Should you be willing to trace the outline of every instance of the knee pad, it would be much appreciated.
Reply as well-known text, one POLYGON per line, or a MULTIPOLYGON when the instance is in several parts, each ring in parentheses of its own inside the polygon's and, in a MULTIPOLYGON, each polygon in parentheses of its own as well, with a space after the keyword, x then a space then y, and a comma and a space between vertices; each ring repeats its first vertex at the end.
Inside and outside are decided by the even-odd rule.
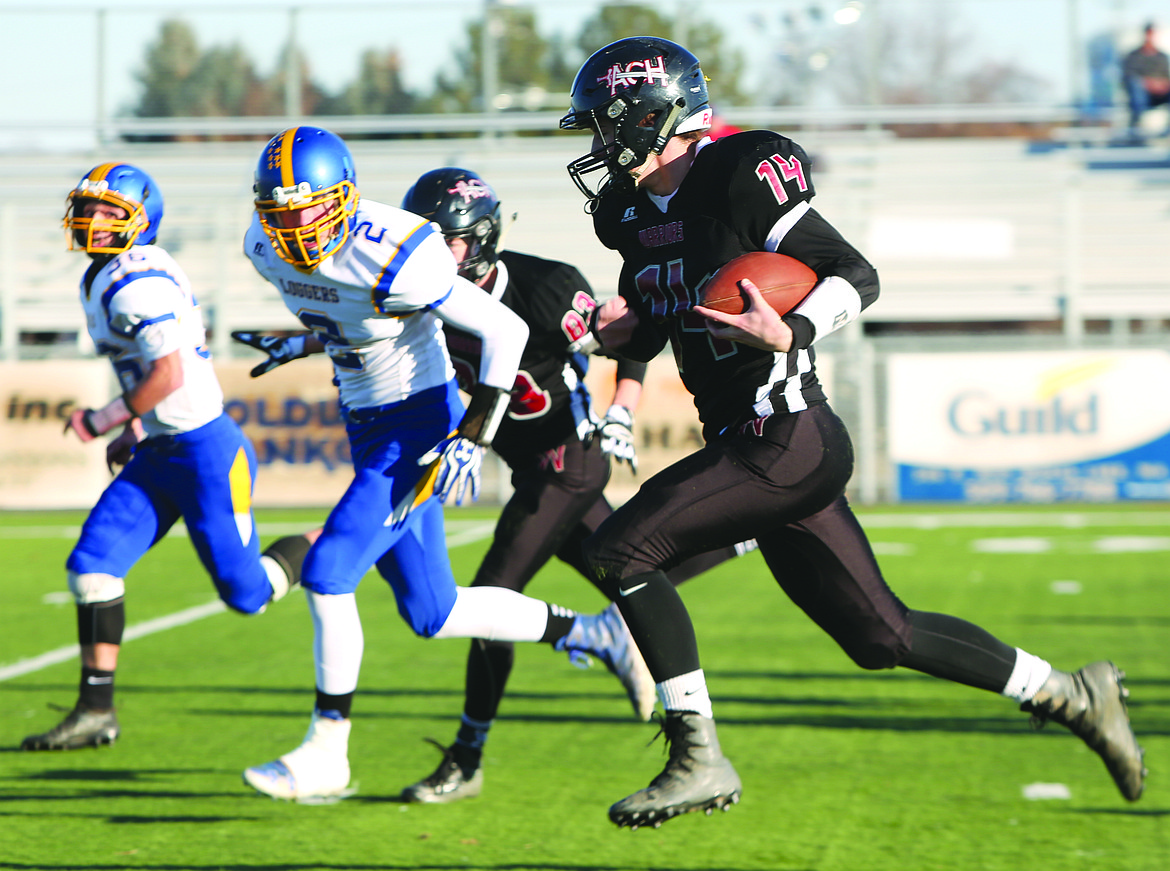
POLYGON ((78 641, 81 646, 90 645, 98 643, 120 645, 125 627, 125 618, 124 599, 120 598, 107 602, 92 604, 77 604, 78 641))
POLYGON ((79 573, 68 571, 68 586, 78 605, 85 605, 96 604, 113 601, 123 596, 125 592, 124 579, 103 573, 79 573))

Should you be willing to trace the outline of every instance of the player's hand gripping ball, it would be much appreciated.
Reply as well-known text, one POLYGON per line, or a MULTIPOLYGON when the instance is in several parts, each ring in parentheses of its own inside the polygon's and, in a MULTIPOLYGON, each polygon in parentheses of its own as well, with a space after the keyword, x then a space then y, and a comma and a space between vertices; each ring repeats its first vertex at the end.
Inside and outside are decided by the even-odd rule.
POLYGON ((810 267, 796 259, 775 252, 757 251, 740 255, 724 265, 700 289, 700 305, 730 314, 741 314, 746 308, 747 298, 738 286, 738 281, 746 278, 754 283, 767 303, 782 316, 801 303, 819 279, 810 267))

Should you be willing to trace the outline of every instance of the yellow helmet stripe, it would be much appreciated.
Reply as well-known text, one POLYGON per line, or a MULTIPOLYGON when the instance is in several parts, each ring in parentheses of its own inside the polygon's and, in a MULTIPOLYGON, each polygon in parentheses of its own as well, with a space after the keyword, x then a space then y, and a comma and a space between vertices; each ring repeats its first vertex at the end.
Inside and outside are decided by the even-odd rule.
POLYGON ((109 173, 116 167, 122 165, 118 163, 108 163, 99 166, 93 169, 87 177, 92 182, 104 180, 109 173))
POLYGON ((299 127, 295 127, 286 130, 281 140, 279 158, 282 183, 282 187, 291 187, 297 184, 293 170, 293 143, 299 127))

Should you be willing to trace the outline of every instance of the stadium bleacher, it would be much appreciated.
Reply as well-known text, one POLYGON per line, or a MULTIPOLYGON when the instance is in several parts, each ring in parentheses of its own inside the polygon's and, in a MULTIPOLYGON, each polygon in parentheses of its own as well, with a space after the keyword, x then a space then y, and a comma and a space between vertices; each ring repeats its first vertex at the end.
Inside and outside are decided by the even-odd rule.
MULTIPOLYGON (((1170 165, 1165 148, 1150 147, 1126 168, 1102 162, 1102 149, 1036 149, 1017 139, 901 139, 813 132, 796 136, 816 160, 817 208, 874 261, 882 278, 882 300, 865 314, 868 322, 1058 321, 1078 333, 1086 320, 1141 321, 1164 329, 1170 314, 1170 281, 1165 252, 1170 233, 1170 165)), ((228 335, 233 328, 280 329, 297 327, 268 284, 254 275, 239 249, 251 212, 251 177, 260 142, 199 143, 129 144, 102 154, 9 154, 0 171, 7 196, 0 205, 0 359, 88 352, 76 296, 83 255, 67 253, 60 223, 66 193, 92 164, 113 158, 139 164, 157 179, 168 203, 160 240, 189 272, 204 309, 215 353, 233 354, 228 335), (49 346, 33 344, 36 334, 77 338, 49 346)), ((583 137, 506 137, 448 140, 353 142, 361 191, 368 197, 395 204, 418 174, 440 165, 463 165, 478 171, 498 189, 507 217, 518 214, 505 242, 511 248, 575 263, 603 297, 615 291, 619 260, 596 241, 581 198, 563 168, 585 145, 583 137)))

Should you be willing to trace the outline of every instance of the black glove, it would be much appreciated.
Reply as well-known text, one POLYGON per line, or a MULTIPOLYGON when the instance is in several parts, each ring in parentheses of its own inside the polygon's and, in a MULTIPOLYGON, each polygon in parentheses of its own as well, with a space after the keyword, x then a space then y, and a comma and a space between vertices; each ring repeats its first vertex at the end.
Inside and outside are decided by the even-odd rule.
POLYGON ((268 354, 268 358, 254 367, 250 373, 253 378, 258 377, 283 364, 309 355, 306 346, 309 335, 304 333, 287 337, 283 337, 245 331, 232 331, 231 338, 268 354))

